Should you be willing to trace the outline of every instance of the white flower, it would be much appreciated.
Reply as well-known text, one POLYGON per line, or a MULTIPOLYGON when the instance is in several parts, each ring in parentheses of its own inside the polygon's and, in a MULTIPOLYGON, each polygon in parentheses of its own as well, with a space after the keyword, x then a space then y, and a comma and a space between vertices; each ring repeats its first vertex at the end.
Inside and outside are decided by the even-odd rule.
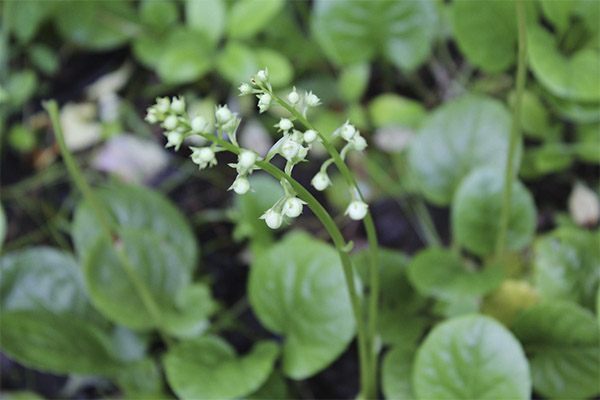
POLYGON ((596 193, 585 185, 581 183, 577 183, 572 191, 568 201, 569 211, 574 221, 581 226, 592 226, 596 225, 600 217, 600 202, 596 193))
POLYGON ((164 121, 164 128, 167 130, 173 130, 177 127, 178 121, 177 117, 174 115, 170 115, 166 117, 164 121))
POLYGON ((350 218, 354 220, 362 220, 366 215, 368 211, 368 205, 362 201, 356 200, 351 202, 345 212, 345 215, 349 215, 350 218))
POLYGON ((352 142, 352 144, 355 150, 359 151, 363 151, 367 146, 367 142, 366 141, 362 136, 358 135, 356 135, 352 142))
POLYGON ((208 166, 212 166, 218 164, 216 159, 214 150, 209 147, 204 147, 200 148, 194 147, 189 147, 193 152, 190 157, 195 164, 199 165, 202 170, 208 166))
POLYGON ((164 146, 167 148, 171 147, 175 147, 175 150, 178 150, 182 143, 185 137, 183 134, 177 131, 169 131, 167 135, 167 144, 164 146))
POLYGON ((322 191, 326 189, 327 187, 331 185, 331 182, 328 176, 325 172, 320 172, 315 175, 311 181, 311 183, 318 191, 322 191))
POLYGON ((153 108, 149 108, 145 119, 148 123, 153 124, 155 124, 157 121, 158 123, 158 118, 156 110, 153 108))
POLYGON ((274 126, 277 127, 281 130, 285 132, 286 132, 293 128, 293 124, 292 121, 286 118, 281 118, 279 123, 274 126))
POLYGON ((250 185, 248 179, 244 176, 240 175, 239 174, 233 183, 228 190, 232 190, 236 193, 240 195, 247 193, 250 188, 250 185))
POLYGON ((291 91, 288 95, 288 99, 292 105, 296 105, 300 100, 300 96, 299 95, 296 91, 296 89, 294 86, 292 93, 291 91))
POLYGON ((184 98, 180 97, 179 98, 173 97, 172 101, 170 106, 171 110, 177 114, 183 114, 185 111, 186 105, 185 107, 185 102, 184 98))
POLYGON ((314 94, 313 94, 311 90, 310 92, 306 93, 305 98, 305 102, 307 106, 311 107, 315 107, 319 105, 320 103, 320 99, 314 94))
POLYGON ((348 141, 348 142, 352 140, 355 136, 357 132, 354 126, 346 122, 340 131, 340 134, 344 140, 348 141))
POLYGON ((256 75, 256 80, 261 83, 267 83, 269 79, 269 75, 268 70, 266 67, 264 70, 260 70, 256 75))
POLYGON ((233 115, 231 111, 229 110, 227 105, 225 105, 217 108, 215 115, 217 121, 219 125, 223 125, 227 123, 232 119, 233 115))
POLYGON ((272 229, 276 229, 280 227, 283 221, 283 215, 279 212, 276 211, 272 209, 269 209, 259 218, 264 219, 268 227, 272 229))
POLYGON ((259 100, 258 105, 260 114, 268 110, 271 106, 272 102, 272 98, 270 94, 266 93, 259 96, 258 95, 259 100))
POLYGON ((163 97, 165 98, 157 98, 156 103, 156 107, 158 111, 162 113, 166 113, 169 111, 170 107, 170 101, 168 97, 163 97))
POLYGON ((205 130, 208 124, 205 118, 201 116, 197 116, 192 119, 191 124, 192 130, 195 132, 201 132, 205 130))
POLYGON ((252 88, 248 83, 244 83, 238 88, 241 94, 242 95, 246 95, 252 93, 252 88))
POLYGON ((257 156, 256 155, 253 151, 245 150, 239 154, 238 159, 238 165, 244 169, 248 169, 252 167, 257 160, 257 156))
POLYGON ((318 135, 317 132, 311 129, 304 132, 304 141, 309 144, 313 142, 317 139, 318 135))
POLYGON ((299 216, 302 212, 304 202, 300 199, 293 197, 295 198, 288 198, 285 202, 283 206, 283 211, 285 215, 291 218, 295 218, 299 216))
POLYGON ((281 154, 288 160, 290 160, 294 158, 299 152, 301 148, 301 146, 296 142, 292 140, 287 140, 283 145, 281 148, 281 154))

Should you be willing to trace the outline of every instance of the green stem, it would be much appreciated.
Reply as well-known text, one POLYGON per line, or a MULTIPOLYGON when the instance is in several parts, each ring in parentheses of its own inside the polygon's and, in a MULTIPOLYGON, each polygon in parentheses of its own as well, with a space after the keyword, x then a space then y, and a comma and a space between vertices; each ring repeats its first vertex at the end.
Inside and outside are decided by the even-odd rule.
POLYGON ((516 96, 514 105, 508 156, 506 166, 502 208, 501 213, 500 228, 496 248, 496 260, 500 261, 505 249, 508 227, 512 192, 512 188, 515 177, 514 159, 518 146, 521 141, 521 107, 526 78, 527 50, 527 33, 526 18, 523 0, 517 0, 516 4, 518 23, 518 60, 516 86, 516 96))
POLYGON ((118 231, 112 228, 106 219, 103 211, 91 188, 83 176, 72 155, 67 148, 59 118, 59 111, 56 101, 52 100, 43 103, 44 108, 46 109, 50 117, 56 137, 63 159, 72 178, 88 203, 99 224, 100 229, 106 240, 113 245, 120 262, 129 278, 158 331, 167 345, 170 339, 166 336, 161 313, 159 308, 136 272, 134 267, 130 262, 124 248, 116 245, 114 238, 118 236, 118 231))
MULTIPOLYGON (((360 297, 356 287, 353 269, 344 237, 333 219, 325 209, 314 196, 292 177, 270 163, 266 161, 256 161, 257 166, 277 179, 286 181, 293 189, 301 200, 305 201, 307 205, 313 212, 321 222, 331 237, 341 260, 345 279, 349 293, 354 316, 356 320, 359 351, 359 355, 361 366, 361 380, 367 388, 371 378, 368 367, 370 364, 370 354, 368 350, 368 333, 361 315, 361 310, 360 297)), ((202 133, 200 135, 235 154, 239 154, 241 150, 229 142, 210 134, 202 133)), ((377 390, 374 386, 371 390, 377 390)))

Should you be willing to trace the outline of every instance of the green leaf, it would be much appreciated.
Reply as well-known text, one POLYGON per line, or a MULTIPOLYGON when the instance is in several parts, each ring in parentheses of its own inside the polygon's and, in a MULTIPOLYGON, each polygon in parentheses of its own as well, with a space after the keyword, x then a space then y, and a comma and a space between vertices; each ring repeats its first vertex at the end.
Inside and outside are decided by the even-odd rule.
MULTIPOLYGON (((457 240, 470 251, 481 256, 490 254, 494 251, 498 238, 500 227, 500 217, 503 199, 504 177, 504 171, 494 168, 481 168, 474 171, 464 179, 457 191, 452 208, 452 228, 457 240)), ((506 240, 506 248, 515 251, 521 250, 531 242, 536 228, 536 211, 533 197, 520 181, 515 180, 511 191, 510 210, 506 240)))
POLYGON ((433 1, 352 1, 318 0, 313 4, 312 29, 314 36, 330 60, 345 65, 371 61, 381 54, 398 67, 407 70, 413 70, 426 60, 430 53, 431 44, 436 35, 438 18, 433 1))
POLYGON ((341 97, 348 102, 355 102, 360 100, 368 84, 370 73, 370 65, 367 63, 356 63, 358 64, 350 65, 342 70, 338 82, 341 97))
POLYGON ((32 63, 43 73, 48 75, 52 75, 58 71, 59 65, 58 56, 55 51, 51 47, 40 44, 36 44, 29 46, 28 51, 29 57, 32 63))
MULTIPOLYGON (((122 228, 132 228, 151 233, 165 243, 172 247, 178 252, 182 262, 182 267, 190 271, 195 268, 198 254, 198 250, 194 234, 189 223, 170 201, 157 192, 146 188, 133 186, 115 186, 95 190, 94 195, 103 206, 110 221, 122 228)), ((102 233, 98 221, 87 203, 83 201, 76 209, 72 229, 72 235, 76 251, 80 256, 84 255, 93 243, 102 233)))
POLYGON ((7 2, 3 4, 3 11, 5 14, 3 21, 14 34, 21 43, 27 43, 34 37, 45 20, 52 15, 55 5, 53 2, 43 1, 15 1, 9 3, 7 2))
POLYGON ((412 367, 415 355, 414 351, 398 346, 389 351, 384 358, 382 366, 382 389, 386 398, 392 400, 414 400, 415 398, 412 386, 411 376, 412 374, 412 367))
POLYGON ((529 149, 527 149, 523 157, 522 164, 519 173, 522 177, 527 179, 532 178, 539 177, 568 168, 572 163, 574 159, 572 149, 566 143, 560 142, 547 142, 541 146, 529 149))
POLYGON ((158 30, 163 30, 174 24, 178 20, 179 16, 177 5, 173 0, 143 0, 140 5, 139 12, 141 21, 146 24, 158 30))
POLYGON ((175 313, 175 297, 190 282, 192 272, 184 267, 184 261, 176 247, 151 232, 128 228, 121 228, 117 246, 123 246, 136 278, 132 278, 119 258, 113 244, 108 242, 104 237, 99 237, 87 250, 83 259, 84 272, 89 292, 93 303, 106 317, 131 329, 141 330, 157 328, 161 321, 156 321, 151 312, 143 301, 133 280, 137 279, 158 307, 163 321, 168 314, 175 313))
POLYGON ((66 39, 71 41, 80 46, 93 50, 110 50, 125 44, 139 29, 135 22, 136 21, 135 12, 130 2, 89 2, 55 1, 56 6, 54 22, 59 33, 66 39))
POLYGON ((201 1, 193 0, 185 0, 185 15, 186 23, 189 28, 204 33, 214 43, 218 42, 222 36, 225 28, 226 16, 225 3, 221 0, 205 0, 201 1))
MULTIPOLYGON (((491 98, 478 95, 467 95, 447 103, 436 110, 425 120, 419 133, 413 140, 409 149, 409 165, 425 197, 435 205, 449 205, 455 192, 464 177, 476 168, 483 166, 495 166, 505 169, 509 143, 511 116, 503 104, 491 98)), ((520 157, 515 157, 515 164, 518 165, 520 157)))
POLYGON ((6 237, 7 231, 7 222, 6 215, 4 209, 4 208, 0 202, 0 250, 2 250, 3 244, 6 237))
POLYGON ((38 84, 38 80, 36 75, 32 70, 24 69, 10 74, 7 79, 5 89, 8 95, 8 104, 12 107, 16 109, 20 107, 28 101, 34 94, 38 84))
POLYGON ((570 23, 570 14, 575 2, 571 0, 540 0, 542 10, 545 16, 556 28, 560 33, 565 32, 570 23))
POLYGON ((148 68, 156 69, 161 59, 163 53, 167 51, 167 48, 169 36, 153 32, 149 32, 149 33, 138 37, 133 40, 132 45, 133 53, 138 61, 148 68))
POLYGON ((285 337, 283 352, 283 370, 286 375, 294 379, 304 379, 322 370, 335 360, 346 348, 355 335, 355 324, 349 296, 346 286, 341 263, 337 252, 330 246, 301 233, 292 233, 255 259, 250 270, 249 287, 249 297, 252 308, 263 325, 270 330, 285 337))
MULTIPOLYGON (((553 138, 556 130, 549 124, 549 113, 547 108, 540 100, 534 92, 527 90, 523 92, 522 105, 521 125, 524 133, 532 137, 544 140, 544 139, 553 138)), ((509 99, 510 106, 514 106, 515 96, 515 92, 511 92, 509 99)))
POLYGON ((480 400, 513 399, 531 399, 531 383, 529 367, 520 344, 508 330, 491 318, 477 315, 470 315, 456 318, 441 323, 430 332, 417 353, 413 368, 413 388, 418 399, 476 399, 480 400))
POLYGON ((408 267, 408 279, 420 293, 444 300, 450 300, 454 298, 465 296, 480 296, 490 292, 500 285, 504 275, 501 268, 489 267, 478 270, 473 269, 468 270, 459 255, 443 248, 432 247, 421 251, 412 259, 408 267))
POLYGON ((596 89, 600 86, 600 75, 598 71, 600 67, 600 54, 598 48, 585 47, 576 51, 570 55, 565 55, 558 49, 552 34, 540 27, 531 27, 528 31, 528 52, 531 69, 539 82, 553 94, 561 98, 581 101, 596 102, 600 100, 600 91, 596 89))
POLYGON ((192 82, 204 76, 212 67, 214 55, 212 45, 208 37, 203 33, 182 28, 179 28, 171 31, 164 48, 166 50, 161 55, 157 63, 156 68, 159 75, 165 82, 172 84, 180 84, 192 82))
MULTIPOLYGON (((261 69, 268 67, 270 80, 273 86, 277 88, 286 86, 290 84, 294 76, 294 68, 288 59, 283 55, 275 50, 264 48, 260 48, 255 52, 259 67, 261 69)), ((244 81, 248 80, 249 76, 247 76, 244 81)))
MULTIPOLYGON (((427 300, 413 289, 406 275, 406 268, 408 264, 408 257, 403 253, 386 249, 380 249, 378 253, 379 280, 380 285, 378 321, 378 332, 384 344, 401 344, 406 345, 415 344, 422 335, 427 325, 426 319, 421 315, 427 300)), ((369 251, 365 250, 357 253, 353 257, 353 262, 360 277, 366 286, 370 286, 370 276, 369 251)))
POLYGON ((160 369, 156 362, 149 358, 144 358, 138 362, 121 369, 118 373, 115 378, 120 388, 124 391, 126 398, 135 399, 147 399, 149 400, 169 397, 164 393, 163 382, 160 369))
POLYGON ((20 124, 13 125, 8 133, 8 142, 11 147, 16 150, 20 152, 28 152, 33 150, 37 143, 35 132, 29 129, 25 126, 20 124))
POLYGON ((276 370, 275 370, 268 379, 259 390, 248 396, 248 400, 266 400, 271 399, 273 400, 290 399, 293 397, 289 392, 286 382, 283 376, 276 370))
POLYGON ((577 125, 576 130, 577 140, 574 145, 577 156, 581 161, 588 163, 600 164, 600 125, 598 124, 577 125))
POLYGON ((387 93, 378 96, 371 101, 368 106, 369 114, 373 124, 376 127, 382 127, 392 125, 396 125, 415 129, 418 128, 426 114, 423 106, 418 102, 398 95, 387 93))
POLYGON ((241 43, 234 41, 229 41, 217 58, 217 66, 219 73, 235 85, 248 80, 253 75, 259 70, 259 65, 254 53, 251 48, 241 43))
POLYGON ((278 346, 272 342, 260 342, 254 346, 250 353, 242 357, 237 357, 234 350, 228 343, 217 337, 208 336, 192 340, 181 342, 171 348, 164 358, 164 366, 168 381, 171 387, 180 398, 201 400, 206 399, 232 399, 241 398, 257 390, 268 379, 279 352, 278 346))
POLYGON ((549 302, 533 306, 521 313, 512 328, 516 335, 523 344, 530 359, 534 390, 545 397, 552 399, 585 399, 597 396, 600 392, 600 335, 600 329, 592 313, 572 303, 558 302, 549 302))
POLYGON ((250 38, 266 27, 270 20, 276 16, 281 11, 285 4, 284 0, 239 0, 233 4, 229 12, 227 22, 227 33, 230 38, 235 38, 246 39, 250 38))
POLYGON ((176 295, 175 304, 179 312, 176 314, 168 314, 166 328, 168 332, 176 337, 185 339, 195 337, 204 332, 209 326, 208 318, 217 310, 217 303, 212 297, 209 287, 204 284, 196 283, 186 287, 176 295))
POLYGON ((563 300, 578 303, 593 310, 596 292, 599 284, 600 270, 600 251, 598 234, 574 228, 562 228, 537 240, 534 247, 534 276, 535 288, 542 298, 550 300, 563 300))
POLYGON ((472 64, 487 72, 494 73, 505 71, 513 65, 516 59, 517 30, 516 11, 515 3, 507 1, 483 1, 457 0, 452 3, 451 14, 454 36, 460 49, 472 64))

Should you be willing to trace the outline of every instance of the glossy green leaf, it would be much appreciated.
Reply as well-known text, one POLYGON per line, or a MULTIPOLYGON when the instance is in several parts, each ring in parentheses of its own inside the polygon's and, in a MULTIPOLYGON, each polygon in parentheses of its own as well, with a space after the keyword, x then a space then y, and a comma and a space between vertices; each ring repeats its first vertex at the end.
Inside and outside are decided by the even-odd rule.
POLYGON ((563 300, 578 303, 590 309, 594 308, 594 301, 600 278, 600 238, 598 234, 574 228, 562 228, 537 240, 534 247, 534 277, 535 287, 541 297, 550 300, 563 300))
MULTIPOLYGON (((409 165, 414 176, 417 180, 424 195, 428 200, 438 205, 449 205, 458 186, 464 177, 477 167, 484 166, 496 166, 503 169, 506 163, 509 141, 511 116, 504 105, 496 100, 478 95, 467 95, 445 104, 436 110, 425 120, 419 133, 413 140, 409 149, 409 165)), ((516 157, 517 166, 520 157, 516 157)))
POLYGON ((345 65, 374 60, 379 54, 391 61, 397 67, 408 70, 413 70, 426 60, 430 53, 431 44, 436 34, 438 18, 434 2, 429 0, 421 1, 362 1, 318 0, 313 4, 312 27, 313 34, 328 57, 336 63, 345 65))
POLYGON ((598 48, 585 47, 570 55, 565 55, 558 49, 552 34, 540 27, 532 27, 528 31, 528 50, 530 66, 538 81, 553 94, 561 98, 580 101, 597 102, 600 98, 600 75, 598 71, 600 67, 600 53, 598 48))
POLYGON ((349 102, 354 102, 360 100, 368 84, 370 76, 370 65, 367 63, 358 63, 344 68, 341 72, 338 83, 339 85, 340 93, 344 99, 349 102))
MULTIPOLYGON (((265 48, 260 48, 255 50, 255 53, 260 70, 268 66, 270 81, 272 86, 277 88, 286 86, 290 84, 294 76, 294 68, 288 59, 283 55, 277 51, 265 48)), ((250 75, 243 80, 247 81, 250 75)), ((252 75, 257 72, 255 71, 252 75)))
POLYGON ((500 268, 488 267, 480 270, 468 269, 459 256, 449 250, 433 247, 421 251, 412 259, 408 267, 408 276, 412 284, 420 293, 442 299, 449 300, 453 298, 464 296, 480 296, 490 292, 499 286, 503 278, 503 272, 500 268))
MULTIPOLYGON (((470 251, 481 256, 490 254, 494 251, 498 238, 500 227, 500 217, 503 199, 504 177, 504 171, 494 168, 482 168, 474 171, 464 179, 457 191, 452 208, 452 228, 457 240, 470 251)), ((510 210, 506 240, 506 248, 515 251, 521 250, 531 242, 536 228, 536 210, 533 197, 520 181, 515 180, 511 191, 510 210)))
POLYGON ((195 0, 185 0, 185 18, 187 26, 194 30, 204 33, 214 44, 221 38, 225 29, 226 15, 225 4, 223 0, 205 0, 201 1, 195 0))
POLYGON ((382 127, 392 125, 396 125, 415 129, 418 128, 426 114, 424 108, 419 102, 394 94, 389 93, 380 95, 373 99, 368 106, 369 114, 372 122, 375 127, 382 127))
POLYGON ((202 77, 212 68, 213 58, 213 51, 212 44, 207 36, 200 32, 180 28, 171 31, 165 44, 164 51, 161 55, 157 63, 157 71, 160 76, 165 82, 173 84, 179 84, 192 82, 202 77))
POLYGON ((125 44, 140 29, 135 23, 135 12, 130 2, 110 1, 105 2, 71 1, 55 1, 56 9, 54 22, 59 33, 66 39, 80 46, 94 50, 110 50, 125 44))
POLYGON ((292 233, 255 259, 250 270, 249 287, 249 297, 252 308, 263 325, 270 330, 284 336, 283 357, 283 370, 286 375, 294 379, 303 379, 313 375, 331 364, 346 348, 354 336, 355 324, 341 264, 338 254, 331 246, 311 238, 306 234, 292 233))
MULTIPOLYGON (((95 190, 95 195, 104 208, 108 218, 121 228, 132 228, 152 233, 165 243, 172 247, 178 252, 182 262, 181 267, 191 271, 195 268, 198 250, 195 238, 189 223, 170 201, 157 192, 143 187, 127 186, 115 186, 95 190)), ((75 213, 72 229, 72 235, 77 253, 83 256, 102 233, 98 221, 85 200, 78 207, 75 213)))
MULTIPOLYGON (((403 253, 386 249, 380 249, 378 255, 379 277, 380 285, 378 320, 378 332, 384 344, 400 344, 405 345, 416 344, 423 333, 427 325, 426 319, 420 313, 424 308, 427 300, 413 289, 407 277, 408 257, 403 253)), ((366 287, 370 287, 370 276, 369 251, 365 250, 353 255, 353 262, 360 277, 366 287)))
POLYGON ((279 348, 274 342, 258 342, 249 353, 242 357, 237 357, 233 348, 219 337, 207 336, 192 340, 181 342, 171 348, 164 358, 164 365, 168 383, 174 391, 180 398, 200 400, 205 399, 232 399, 241 398, 257 390, 268 378, 271 373, 275 361, 279 353, 279 348))
POLYGON ((270 20, 276 16, 285 5, 285 0, 240 0, 233 3, 228 15, 227 24, 227 33, 230 38, 235 38, 246 39, 251 37, 266 27, 270 20))
POLYGON ((514 2, 506 1, 483 1, 457 0, 452 3, 451 14, 454 36, 460 49, 472 64, 490 73, 495 73, 503 71, 511 67, 516 59, 517 30, 516 9, 514 2))
POLYGON ((254 75, 259 69, 259 65, 254 53, 251 48, 241 43, 234 41, 229 41, 225 47, 219 55, 217 59, 217 66, 219 73, 235 85, 238 85, 242 82, 248 81, 250 77, 254 75))
POLYGON ((391 400, 414 400, 415 396, 412 386, 412 368, 415 354, 414 351, 398 346, 389 351, 384 358, 382 366, 382 388, 385 398, 391 400))
POLYGON ((585 399, 597 396, 600 392, 600 328, 592 313, 572 303, 560 302, 549 302, 533 306, 522 312, 513 325, 512 329, 523 344, 530 360, 534 390, 546 398, 555 399, 585 399))
POLYGON ((441 323, 431 331, 417 352, 413 368, 413 388, 418 399, 476 399, 480 400, 515 399, 529 400, 531 395, 531 381, 529 367, 522 348, 514 336, 499 323, 489 317, 470 315, 456 318, 441 323))
POLYGON ((179 16, 177 5, 177 3, 172 0, 142 0, 139 10, 141 22, 159 30, 163 30, 174 24, 178 20, 179 16))

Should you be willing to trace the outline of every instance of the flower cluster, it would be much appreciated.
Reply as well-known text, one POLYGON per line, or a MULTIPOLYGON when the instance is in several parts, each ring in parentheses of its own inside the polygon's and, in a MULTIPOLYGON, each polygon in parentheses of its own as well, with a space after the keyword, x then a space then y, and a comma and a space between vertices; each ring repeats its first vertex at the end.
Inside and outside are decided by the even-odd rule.
MULTIPOLYGON (((217 165, 216 153, 225 149, 216 143, 215 135, 204 116, 189 117, 186 113, 186 107, 184 98, 158 98, 156 104, 148 109, 146 120, 151 123, 160 123, 165 130, 167 141, 166 147, 174 147, 178 150, 186 137, 193 135, 199 135, 209 140, 210 144, 202 147, 189 147, 192 151, 191 158, 201 169, 217 165)), ((268 162, 278 154, 286 160, 285 173, 290 176, 295 165, 306 160, 309 151, 313 145, 324 139, 315 129, 300 130, 296 118, 281 118, 275 126, 281 134, 281 138, 271 147, 264 161, 268 162)), ((257 163, 263 161, 257 153, 240 147, 237 142, 236 133, 240 123, 240 118, 225 105, 215 108, 216 134, 221 139, 228 139, 237 148, 238 158, 237 163, 228 164, 237 171, 237 176, 229 189, 238 194, 245 194, 251 189, 247 176, 258 168, 257 163)), ((275 95, 270 82, 268 70, 265 68, 252 77, 250 83, 243 83, 239 88, 241 95, 255 94, 258 99, 258 109, 261 114, 278 103, 297 111, 296 115, 299 119, 300 112, 305 119, 308 110, 321 104, 320 100, 313 92, 298 93, 295 87, 288 95, 286 102, 275 95)), ((279 228, 286 217, 292 219, 300 216, 306 203, 300 198, 286 179, 280 181, 285 194, 270 208, 261 217, 271 229, 279 228)), ((349 150, 363 151, 367 145, 365 140, 352 125, 346 122, 331 137, 340 136, 347 142, 340 155, 344 158, 349 150)), ((368 207, 353 189, 351 194, 352 200, 346 211, 350 218, 358 220, 366 216, 368 207)), ((324 190, 332 183, 326 171, 333 159, 326 160, 310 183, 318 190, 324 190)))

